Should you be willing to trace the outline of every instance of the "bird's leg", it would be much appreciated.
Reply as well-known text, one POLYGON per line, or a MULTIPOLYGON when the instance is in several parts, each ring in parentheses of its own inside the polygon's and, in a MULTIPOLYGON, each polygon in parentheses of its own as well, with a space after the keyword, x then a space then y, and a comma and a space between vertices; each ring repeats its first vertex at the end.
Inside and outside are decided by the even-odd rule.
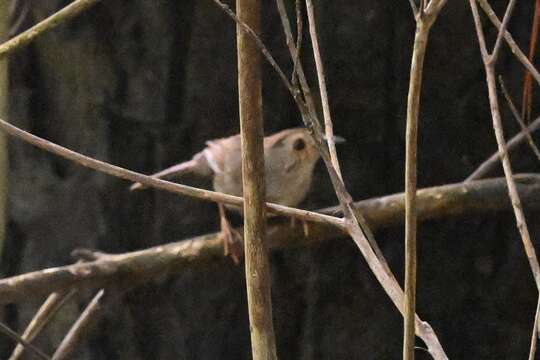
MULTIPOLYGON (((301 221, 304 234, 305 237, 307 238, 309 235, 309 222, 303 219, 299 221, 301 221)), ((291 217, 291 223, 290 221, 291 227, 295 227, 296 225, 296 220, 298 220, 294 217, 291 217)))
POLYGON ((230 256, 236 264, 239 264, 244 252, 243 247, 242 238, 241 234, 232 227, 227 219, 224 205, 222 203, 218 203, 219 212, 220 218, 221 232, 220 237, 222 238, 224 249, 224 256, 230 256))

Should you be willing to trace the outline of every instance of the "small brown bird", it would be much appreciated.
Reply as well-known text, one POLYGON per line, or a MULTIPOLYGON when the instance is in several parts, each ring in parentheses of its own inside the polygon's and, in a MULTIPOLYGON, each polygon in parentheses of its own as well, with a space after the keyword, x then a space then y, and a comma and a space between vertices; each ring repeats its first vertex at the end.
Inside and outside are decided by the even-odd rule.
MULTIPOLYGON (((319 156, 314 141, 308 132, 303 127, 284 130, 264 138, 265 175, 266 179, 266 201, 288 206, 296 206, 305 198, 312 182, 313 170, 319 156)), ((242 196, 241 140, 239 134, 231 137, 208 141, 204 150, 194 155, 192 159, 173 166, 152 175, 152 177, 169 179, 181 176, 188 173, 200 176, 213 178, 213 186, 216 191, 238 196, 242 196)), ((232 228, 227 220, 223 204, 218 204, 219 208, 225 255, 231 255, 234 261, 238 263, 242 255, 241 236, 232 228)), ((131 190, 143 189, 142 184, 136 183, 131 186, 131 190)), ((227 206, 241 212, 238 208, 227 206)))

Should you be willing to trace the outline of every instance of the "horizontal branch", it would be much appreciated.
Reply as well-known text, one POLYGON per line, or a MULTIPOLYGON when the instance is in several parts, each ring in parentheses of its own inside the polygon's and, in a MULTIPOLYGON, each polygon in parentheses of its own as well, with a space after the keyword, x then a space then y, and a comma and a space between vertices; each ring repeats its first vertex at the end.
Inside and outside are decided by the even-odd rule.
MULTIPOLYGON (((222 240, 214 233, 139 251, 115 255, 95 253, 97 260, 37 271, 0 280, 0 304, 12 303, 72 287, 118 287, 123 288, 151 280, 157 276, 181 271, 189 267, 223 259, 222 240)), ((478 214, 511 209, 504 178, 497 178, 433 187, 419 190, 417 195, 418 219, 423 220, 470 214, 478 214)), ((307 247, 324 240, 339 238, 346 235, 343 231, 326 224, 310 224, 309 235, 305 236, 301 225, 292 228, 287 221, 269 226, 267 230, 267 240, 270 248, 277 249, 296 247, 307 247)), ((386 227, 402 223, 404 216, 404 196, 402 193, 361 201, 355 204, 357 208, 374 228, 386 227)), ((524 205, 531 209, 540 209, 540 175, 528 175, 515 175, 516 184, 524 205)), ((339 212, 338 208, 327 208, 324 212, 332 213, 339 212)))

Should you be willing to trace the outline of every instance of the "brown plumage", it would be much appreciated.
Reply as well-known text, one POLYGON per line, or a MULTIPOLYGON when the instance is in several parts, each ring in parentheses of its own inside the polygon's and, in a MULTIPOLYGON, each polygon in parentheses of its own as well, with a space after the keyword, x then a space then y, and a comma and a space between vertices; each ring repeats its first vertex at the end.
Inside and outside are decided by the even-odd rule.
MULTIPOLYGON (((266 183, 266 201, 289 206, 296 206, 304 199, 311 185, 314 166, 319 158, 319 154, 311 137, 302 127, 284 130, 264 138, 265 173, 266 183)), ((208 141, 205 149, 194 155, 191 160, 170 167, 152 175, 152 177, 168 179, 179 177, 188 173, 204 177, 212 177, 214 190, 233 195, 242 196, 241 140, 239 135, 208 141)), ((225 216, 221 203, 220 210, 222 229, 225 235, 225 246, 226 252, 234 250, 228 248, 233 244, 236 235, 224 217, 225 216)), ((143 188, 139 182, 131 186, 131 191, 143 188)), ((232 253, 233 258, 237 261, 237 254, 232 253)))

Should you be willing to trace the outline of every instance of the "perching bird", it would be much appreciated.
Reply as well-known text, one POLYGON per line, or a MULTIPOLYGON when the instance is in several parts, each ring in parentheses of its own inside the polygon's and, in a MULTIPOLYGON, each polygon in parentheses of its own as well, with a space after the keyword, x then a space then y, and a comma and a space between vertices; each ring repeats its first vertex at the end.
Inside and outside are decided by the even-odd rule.
MULTIPOLYGON (((299 204, 306 196, 312 182, 313 170, 319 156, 314 140, 303 127, 284 130, 264 138, 264 147, 266 190, 266 201, 293 207, 299 204)), ((208 141, 204 150, 194 155, 191 160, 170 167, 150 176, 169 179, 181 176, 188 173, 204 177, 212 177, 214 190, 236 196, 242 196, 242 177, 241 140, 239 134, 231 137, 208 141)), ((225 255, 230 255, 237 264, 242 254, 242 248, 238 246, 241 237, 230 225, 226 217, 223 204, 219 204, 221 229, 223 235, 225 255)), ((131 190, 143 189, 142 184, 136 183, 131 186, 131 190)), ((239 209, 226 205, 228 208, 239 209)))

